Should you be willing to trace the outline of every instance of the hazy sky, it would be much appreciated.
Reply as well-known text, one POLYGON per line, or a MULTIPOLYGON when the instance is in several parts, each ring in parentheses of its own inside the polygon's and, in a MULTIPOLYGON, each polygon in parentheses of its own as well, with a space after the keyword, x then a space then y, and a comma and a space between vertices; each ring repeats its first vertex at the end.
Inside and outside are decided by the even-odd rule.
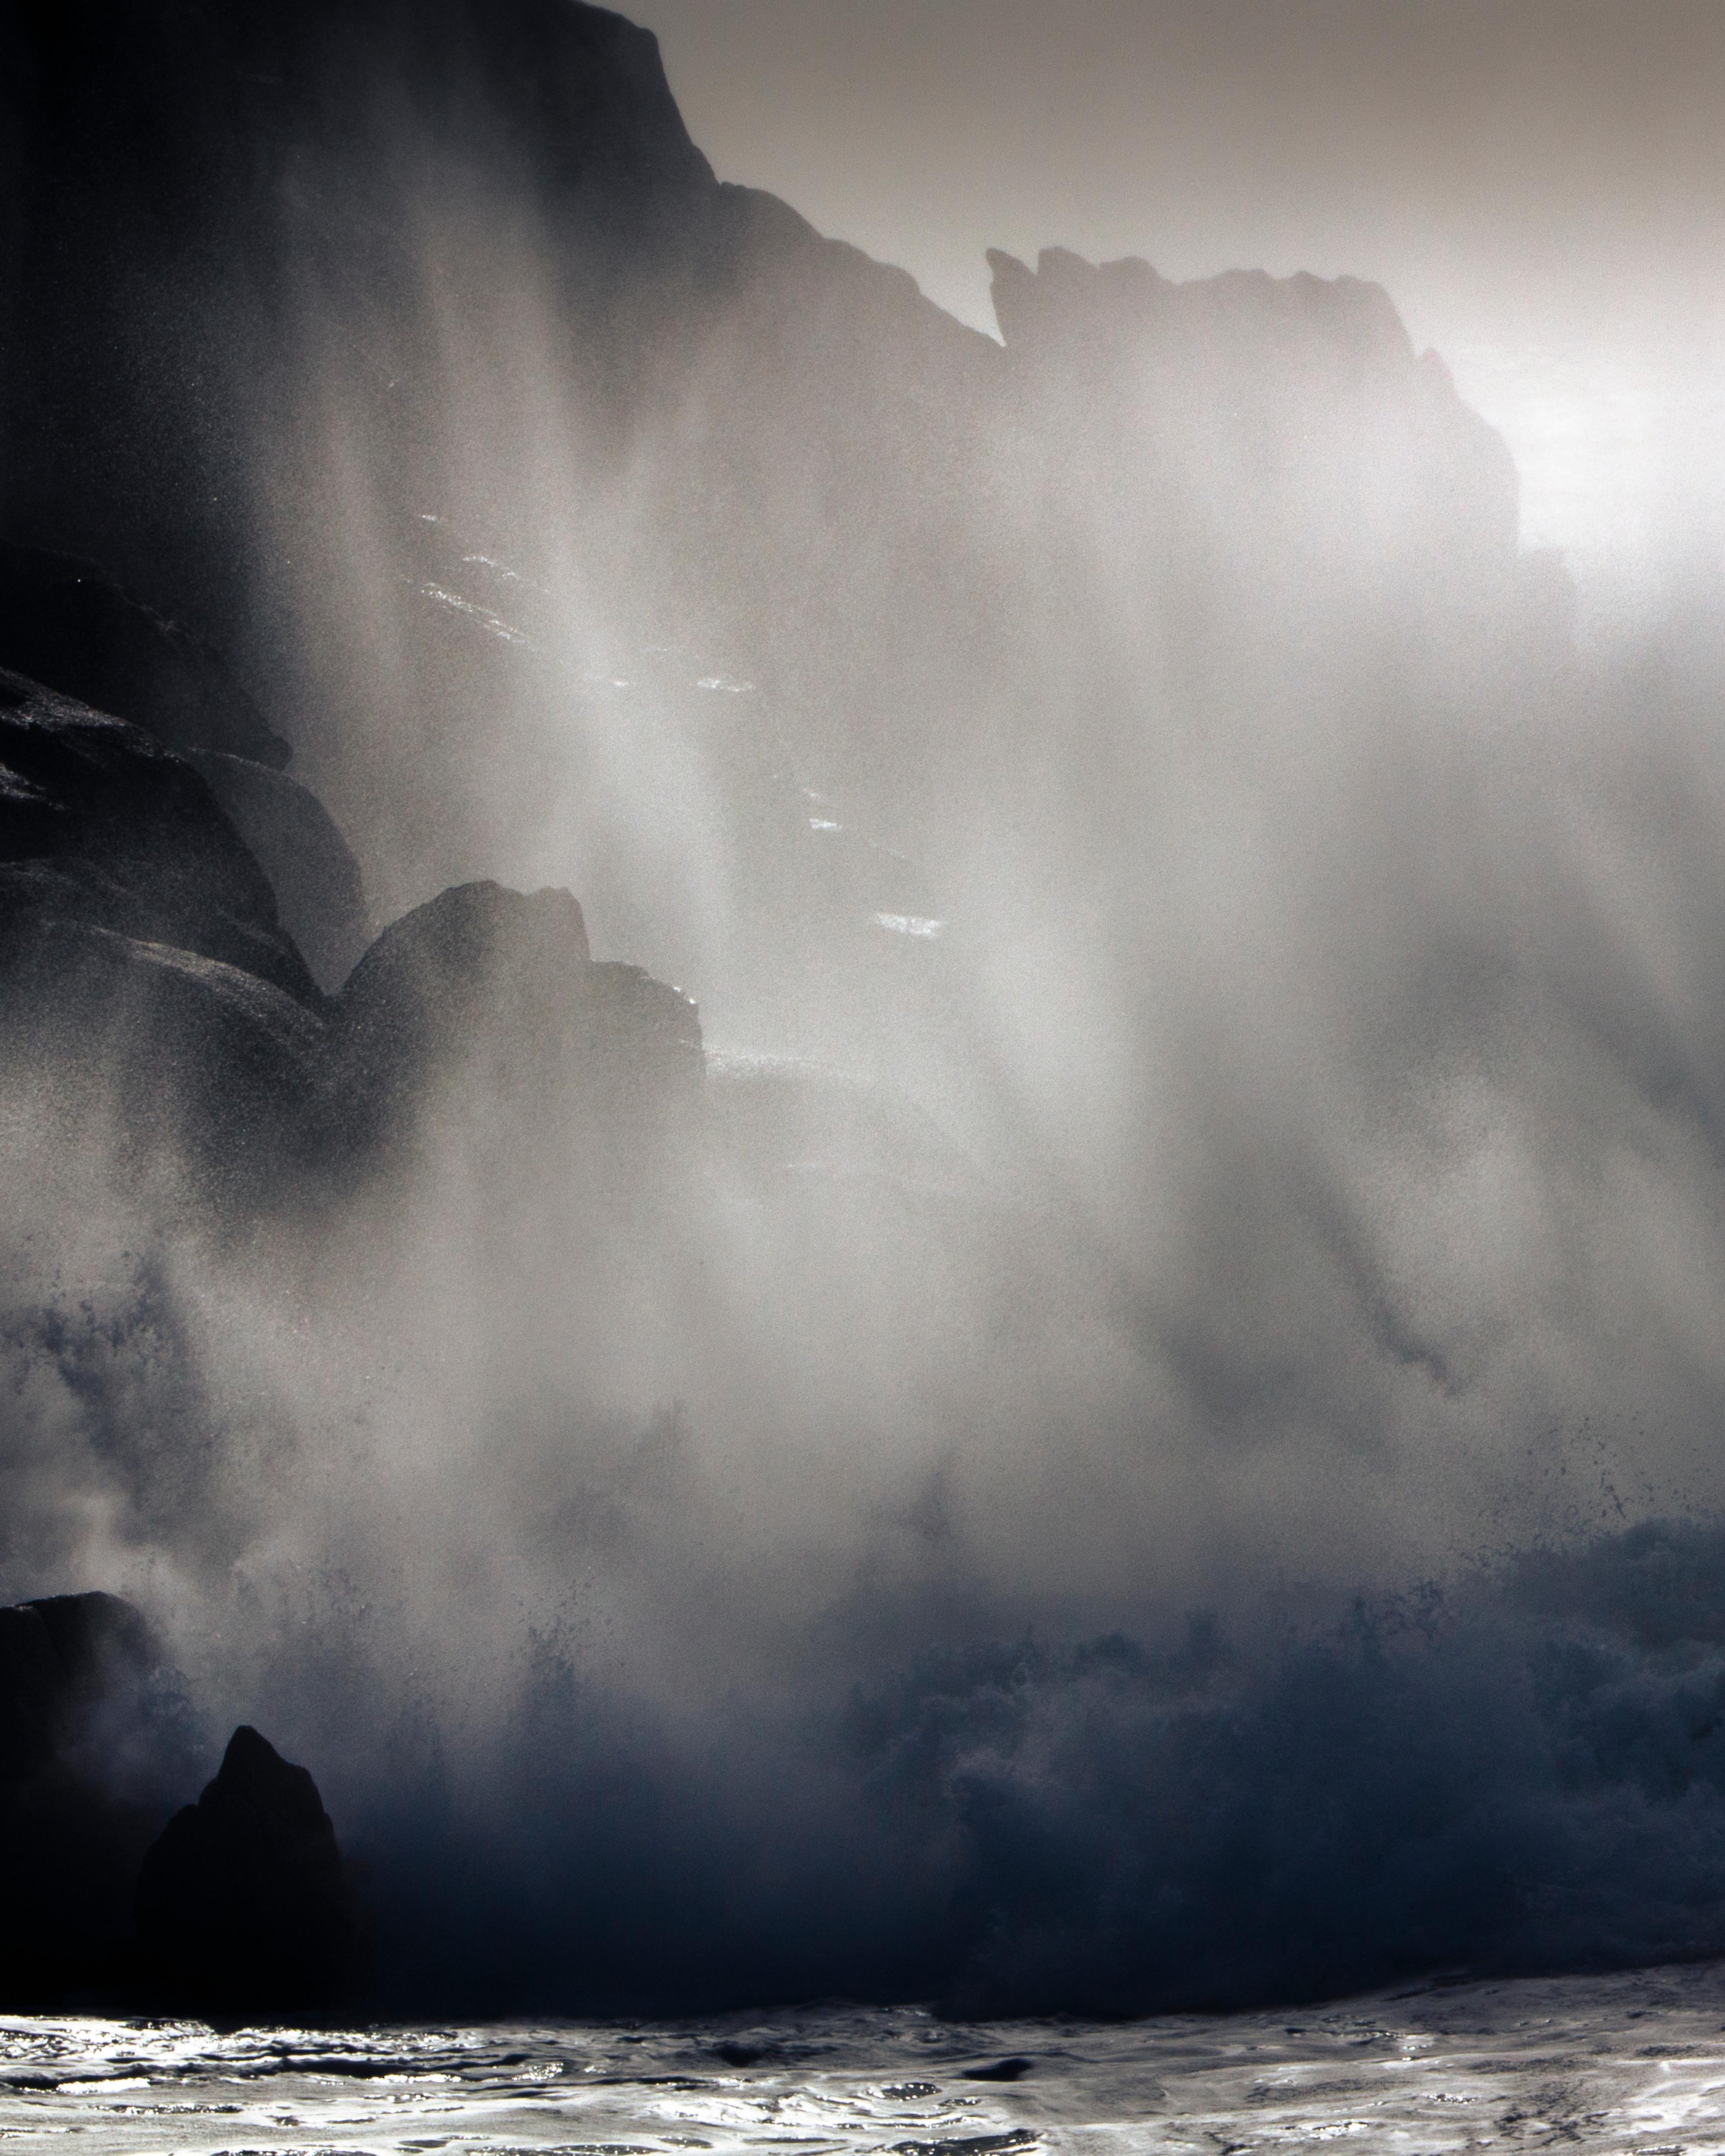
POLYGON ((829 232, 911 270, 927 294, 970 322, 992 328, 983 249, 1066 245, 1094 259, 1138 253, 1176 277, 1240 266, 1371 276, 1389 289, 1418 342, 1444 350, 1465 390, 1511 437, 1523 470, 1532 539, 1598 537, 1654 514, 1638 496, 1692 463, 1697 424, 1719 421, 1717 382, 1725 367, 1725 12, 1722 0, 1609 5, 1585 0, 638 0, 627 11, 656 31, 685 118, 721 177, 771 188, 829 232))
POLYGON ((1050 0, 641 0, 632 12, 655 29, 687 121, 721 175, 781 192, 819 225, 910 266, 931 295, 973 321, 988 321, 983 247, 1066 244, 1092 256, 1143 252, 1171 274, 1190 275, 1236 264, 1363 273, 1397 282, 1412 309, 1458 304, 1481 279, 1498 305, 1546 284, 1579 301, 1588 284, 1692 277, 1725 241, 1725 6, 1470 0, 1276 0, 1274 4, 1050 0))

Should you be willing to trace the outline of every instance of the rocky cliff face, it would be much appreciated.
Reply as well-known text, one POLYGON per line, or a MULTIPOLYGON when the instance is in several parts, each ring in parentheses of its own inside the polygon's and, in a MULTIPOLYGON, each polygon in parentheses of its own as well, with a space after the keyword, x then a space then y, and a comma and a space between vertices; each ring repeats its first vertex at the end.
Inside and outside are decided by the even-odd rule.
MULTIPOLYGON (((233 10, 100 0, 66 10, 8 0, 0 15, 13 173, 5 257, 17 299, 0 357, 0 524, 99 559, 147 600, 205 631, 300 752, 305 776, 359 843, 387 914, 440 885, 495 873, 523 880, 548 819, 574 824, 595 858, 625 818, 595 797, 609 717, 590 677, 638 673, 641 645, 673 640, 770 699, 777 749, 803 783, 841 795, 883 839, 929 855, 1021 751, 1029 714, 1076 677, 1104 697, 1141 675, 1147 646, 1192 679, 1187 625, 1219 613, 1248 637, 1322 646, 1321 619, 1361 612, 1399 624, 1495 605, 1515 522, 1508 460, 1370 287, 1239 276, 1178 288, 1142 264, 996 263, 1004 351, 924 300, 910 278, 819 235, 782 202, 716 181, 675 110, 651 36, 578 0, 233 10), (1133 563, 1126 583, 1111 567, 1123 531, 1133 563), (532 590, 545 626, 521 623, 532 590)), ((355 937, 305 921, 300 940, 327 985, 352 958, 355 937)), ((603 911, 624 911, 651 864, 625 844, 603 911)), ((668 947, 693 945, 686 914, 666 927, 668 947)), ((701 780, 733 795, 744 779, 728 767, 701 780)))
MULTIPOLYGON (((524 897, 490 884, 451 891, 383 933, 332 1004, 318 988, 279 916, 270 884, 197 768, 137 727, 0 673, 0 1008, 7 1017, 3 1083, 47 1107, 65 1144, 92 1133, 117 1143, 121 1156, 181 1165, 198 1188, 241 1211, 289 1197, 300 1183, 362 1177, 393 1147, 411 1147, 434 1108, 464 1093, 470 1124, 493 1128, 505 1150, 529 1137, 551 1147, 572 1129, 608 1132, 608 1145, 686 1114, 701 1086, 700 1033, 691 1004, 634 968, 592 964, 578 906, 565 891, 524 897)), ((295 872, 316 872, 316 826, 295 872)))
POLYGON ((1236 272, 1182 285, 1135 259, 1093 266, 1060 249, 1045 249, 1034 271, 1009 255, 992 252, 993 295, 1005 343, 1012 417, 1040 504, 1065 542, 1133 565, 1147 613, 1166 612, 1199 591, 1235 615, 1255 613, 1284 648, 1301 614, 1327 613, 1329 634, 1360 634, 1363 612, 1401 628, 1443 614, 1476 617, 1502 603, 1516 567, 1517 497, 1516 472, 1502 441, 1462 403, 1436 354, 1417 356, 1388 295, 1361 280, 1236 272))

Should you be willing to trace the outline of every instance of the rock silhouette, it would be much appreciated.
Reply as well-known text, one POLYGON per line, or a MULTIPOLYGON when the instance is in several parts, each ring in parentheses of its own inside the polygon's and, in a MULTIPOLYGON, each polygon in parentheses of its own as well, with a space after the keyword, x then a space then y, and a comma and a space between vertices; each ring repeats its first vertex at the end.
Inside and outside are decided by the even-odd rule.
POLYGON ((244 972, 315 1011, 323 1000, 290 937, 282 929, 270 883, 194 769, 141 728, 40 688, 15 674, 0 675, 0 914, 13 933, 50 921, 183 951, 244 972))
POLYGON ((96 1592, 51 1597, 0 1609, 0 1825, 10 1861, 6 1922, 0 1932, 0 2005, 27 2010, 54 2008, 84 1989, 122 1985, 126 1979, 130 1897, 138 1864, 160 1815, 155 1789, 177 1768, 173 1729, 151 1726, 149 1688, 160 1667, 161 1649, 142 1614, 120 1597, 96 1592))
POLYGON ((328 1062, 329 1143, 341 1158, 413 1163, 428 1146, 446 1163, 459 1152, 477 1157, 495 1201, 531 1188, 553 1165, 590 1189, 596 1182, 629 1189, 659 1142, 687 1129, 702 1092, 704 1071, 698 1017, 691 999, 634 966, 592 961, 580 906, 565 890, 522 895, 488 881, 453 887, 383 931, 356 968, 333 1007, 328 1062))
MULTIPOLYGON (((1415 354, 1385 294, 1358 280, 1236 275, 1176 285, 1141 263, 994 262, 1004 348, 926 300, 908 275, 819 234, 782 201, 716 180, 676 110, 651 35, 602 8, 531 0, 230 9, 141 0, 4 0, 0 109, 18 149, 10 222, 18 290, 0 399, 0 526, 85 555, 210 639, 315 767, 324 801, 362 852, 373 893, 416 893, 506 860, 513 810, 540 798, 549 755, 604 721, 556 670, 567 592, 523 624, 547 456, 583 513, 557 523, 601 618, 665 623, 714 665, 772 679, 789 757, 809 783, 842 794, 885 844, 918 850, 1017 772, 1034 717, 1082 679, 1105 706, 1145 675, 1145 649, 1112 649, 1096 628, 1112 596, 1086 506, 1111 502, 1143 545, 1129 619, 1195 667, 1181 625, 1219 613, 1245 647, 1214 702, 1239 702, 1260 649, 1294 639, 1332 658, 1324 623, 1381 619, 1392 641, 1443 587, 1446 628, 1512 576, 1516 505, 1504 447, 1461 403, 1440 362, 1415 354), (450 341, 485 344, 526 275, 561 362, 552 400, 516 402, 511 362, 480 382, 449 371, 450 341), (1214 548, 1203 488, 1216 473, 1249 547, 1214 548), (477 473, 452 415, 475 405, 490 414, 477 473), (1363 458, 1389 444, 1400 475, 1387 491, 1362 485, 1363 458), (479 494, 489 531, 457 538, 454 505, 479 494), (521 249, 470 244, 490 213, 521 249), (427 232, 447 237, 447 266, 427 278, 427 232)), ((255 835, 313 971, 331 987, 354 955, 345 932, 314 928, 255 835)), ((703 776, 721 802, 742 783, 728 767, 703 776)), ((200 737, 200 747, 270 762, 260 749, 200 737)))
POLYGON ((0 1784, 13 1787, 49 1764, 73 1738, 80 1717, 113 1685, 134 1679, 155 1664, 159 1651, 146 1620, 134 1606, 110 1593, 90 1592, 49 1597, 0 1609, 0 1784))
POLYGON ((357 869, 315 797, 273 769, 211 752, 177 757, 141 728, 0 672, 0 1000, 8 1022, 0 1060, 8 1083, 49 1102, 64 1135, 115 1122, 123 1150, 142 1162, 177 1160, 223 1207, 255 1208, 327 1166, 352 1179, 388 1144, 409 1141, 428 1109, 463 1091, 478 1121, 506 1108, 505 1136, 565 1134, 572 1122, 615 1136, 684 1112, 701 1086, 701 1034, 692 1004, 637 968, 592 963, 579 905, 567 891, 522 896, 490 882, 454 888, 380 936, 334 1004, 326 1000, 281 919, 270 881, 216 798, 240 798, 240 816, 280 852, 276 872, 326 927, 326 963, 345 972, 364 921, 357 869))
POLYGON ((275 894, 281 920, 324 987, 336 985, 370 940, 358 864, 317 797, 285 773, 291 753, 215 653, 184 629, 125 593, 93 563, 0 542, 0 664, 95 711, 127 720, 193 763, 264 870, 275 894))
POLYGON ((244 2012, 316 2006, 333 2001, 352 1975, 357 1937, 352 1897, 329 1817, 309 1771, 284 1760, 258 1732, 243 1724, 231 1738, 218 1772, 194 1804, 178 1810, 144 1857, 136 1892, 136 1921, 146 1984, 162 1995, 210 2010, 244 2012))
POLYGON ((0 542, 0 649, 8 665, 75 700, 141 726, 166 746, 181 751, 212 751, 277 768, 286 765, 291 753, 215 653, 186 629, 126 594, 93 562, 0 542))

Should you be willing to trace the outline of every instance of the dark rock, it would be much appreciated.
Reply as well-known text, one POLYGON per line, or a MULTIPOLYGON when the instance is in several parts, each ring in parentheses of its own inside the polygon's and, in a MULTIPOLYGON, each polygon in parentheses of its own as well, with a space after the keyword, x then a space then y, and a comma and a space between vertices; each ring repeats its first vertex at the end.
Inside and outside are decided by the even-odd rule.
MULTIPOLYGON (((593 963, 578 903, 566 891, 519 895, 491 883, 456 887, 394 924, 366 952, 334 1004, 327 1004, 280 921, 270 885, 198 771, 131 723, 96 712, 10 675, 0 675, 0 997, 8 1023, 0 1040, 0 1083, 49 1104, 72 1140, 117 1134, 125 1158, 182 1163, 207 1196, 242 1208, 292 1190, 321 1158, 362 1166, 437 1114, 496 1134, 526 1160, 576 1141, 624 1159, 629 1136, 656 1133, 700 1096, 701 1034, 692 1004, 634 967, 593 963)), ((282 850, 309 908, 327 896, 326 957, 344 960, 356 937, 361 899, 351 857, 311 796, 264 767, 205 754, 200 766, 282 850)))
POLYGON ((0 2005, 19 2010, 56 2009, 78 1993, 125 1982, 132 1889, 141 1857, 161 1819, 160 1789, 180 1768, 178 1732, 157 1691, 162 1677, 161 1647, 140 1611, 111 1594, 64 1594, 0 1609, 0 1828, 9 1857, 6 1919, 0 1929, 0 2005))
POLYGON ((279 920, 270 886, 196 772, 144 732, 7 675, 0 679, 0 1082, 56 1119, 62 1142, 111 1147, 147 1174, 177 1162, 212 1196, 246 1203, 294 1157, 323 1050, 323 998, 279 920))
POLYGON ((1006 2083, 1015 2082, 1034 2071, 1034 2062, 1030 2058, 1019 2055, 1013 2055, 984 2066, 963 2070, 961 2077, 969 2081, 1006 2083))
POLYGON ((358 866, 335 823, 310 790, 284 773, 290 753, 214 653, 185 629, 129 597, 90 562, 0 542, 0 665, 100 712, 129 720, 195 765, 273 886, 284 923, 322 986, 336 987, 371 936, 358 866))
POLYGON ((291 753, 214 654, 187 630, 129 597, 90 562, 0 542, 0 664, 100 711, 131 720, 172 749, 215 752, 275 767, 285 766, 291 753))
POLYGON ((179 1810, 144 1857, 136 1896, 136 1924, 146 1981, 165 1998, 211 2010, 246 2012, 321 2005, 333 2002, 352 1977, 358 1937, 353 1897, 329 1817, 309 1771, 285 1761, 255 1729, 243 1725, 233 1734, 218 1773, 194 1805, 179 1810))
MULTIPOLYGON (((270 9, 150 0, 0 0, 0 137, 11 149, 0 233, 13 295, 0 369, 0 521, 18 536, 97 556, 131 588, 193 624, 270 691, 295 738, 329 745, 327 798, 384 886, 429 865, 385 855, 362 814, 403 854, 454 806, 444 756, 471 736, 474 676, 446 648, 464 620, 480 657, 511 658, 486 622, 427 604, 410 536, 461 495, 441 400, 451 319, 483 322, 515 285, 506 249, 470 248, 475 203, 493 203, 539 265, 548 336, 569 355, 567 423, 486 474, 497 513, 461 552, 507 542, 550 449, 594 495, 629 470, 631 513, 583 565, 630 619, 677 619, 712 660, 770 650, 788 668, 817 752, 836 756, 856 732, 865 774, 912 745, 968 661, 970 609, 928 604, 967 575, 951 521, 972 465, 978 398, 999 372, 996 346, 924 299, 910 277, 823 236, 772 196, 719 183, 681 121, 650 33, 577 0, 324 0, 270 9), (356 593, 352 478, 367 474, 367 583, 356 593), (448 239, 453 275, 426 273, 448 239), (829 512, 851 504, 850 537, 829 512)), ((498 798, 534 782, 541 685, 522 696, 504 678, 488 750, 498 798)))
POLYGON ((100 1148, 130 1183, 163 1189, 163 1178, 184 1177, 183 1191, 224 1212, 244 1216, 278 1194, 289 1195, 313 1140, 305 1116, 324 1068, 325 1025, 298 1000, 239 967, 73 921, 49 917, 25 922, 0 942, 0 1006, 8 1024, 0 1055, 0 1089, 32 1099, 52 1116, 55 1142, 100 1148))
POLYGON ((431 321, 409 232, 451 166, 479 153, 478 184, 499 182, 567 234, 573 290, 603 318, 619 272, 713 175, 681 125, 651 35, 608 10, 551 0, 516 0, 501 10, 461 0, 313 0, 285 8, 230 7, 210 0, 6 0, 0 7, 0 137, 9 151, 0 231, 11 298, 0 381, 0 511, 14 533, 97 555, 128 585, 177 613, 183 594, 223 649, 257 610, 259 559, 315 536, 295 516, 295 488, 309 470, 318 486, 321 390, 305 363, 319 331, 307 273, 337 323, 358 305, 370 352, 351 384, 369 419, 399 408, 404 441, 416 432, 431 321), (404 124, 379 130, 376 93, 386 83, 404 124))
POLYGON ((245 972, 316 1012, 323 1000, 290 937, 282 929, 270 885, 197 772, 139 726, 95 711, 13 675, 0 672, 0 938, 13 939, 25 923, 65 922, 181 951, 245 972))
POLYGON ((372 932, 359 866, 341 831, 314 793, 284 773, 237 755, 193 750, 187 757, 205 779, 216 799, 271 881, 281 921, 321 988, 333 993, 371 941, 372 932))
POLYGON ((142 1613, 121 1598, 100 1591, 50 1597, 0 1609, 0 1784, 15 1785, 38 1773, 61 1753, 94 1703, 116 1684, 131 1681, 154 1666, 160 1656, 157 1644, 142 1613))
POLYGON ((388 1143, 408 1136, 428 1114, 496 1127, 501 1142, 514 1145, 528 1132, 545 1140, 578 1127, 614 1142, 688 1112, 701 1096, 702 1064, 698 1016, 691 1000, 634 967, 592 962, 580 906, 567 891, 545 889, 528 896, 485 881, 450 889, 384 930, 354 970, 336 1002, 331 1040, 341 1113, 350 1142, 388 1143))

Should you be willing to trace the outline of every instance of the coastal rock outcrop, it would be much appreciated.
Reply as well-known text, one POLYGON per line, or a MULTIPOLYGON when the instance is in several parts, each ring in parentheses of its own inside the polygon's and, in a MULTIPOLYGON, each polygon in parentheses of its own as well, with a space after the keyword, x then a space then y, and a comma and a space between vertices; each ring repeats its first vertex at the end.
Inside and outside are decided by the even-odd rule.
POLYGON ((526 896, 484 880, 449 889, 384 930, 355 968, 334 1004, 331 1039, 334 1114, 347 1146, 385 1151, 411 1145, 430 1120, 445 1139, 460 1136, 543 1158, 571 1139, 598 1142, 610 1161, 644 1134, 661 1135, 689 1115, 700 1096, 703 1071, 698 1014, 690 999, 634 966, 592 961, 581 906, 567 891, 547 889, 526 896))
POLYGON ((321 988, 333 993, 371 941, 371 923, 359 865, 338 827, 315 793, 285 772, 244 757, 214 750, 191 750, 187 755, 272 884, 280 919, 321 988))
POLYGON ((1504 441, 1463 402, 1435 353, 1417 354, 1389 295, 1369 282, 1241 271, 1178 284, 1136 258, 1093 265, 1063 249, 1045 249, 1034 268, 991 249, 993 301, 1005 346, 1004 438, 1014 444, 1012 514, 1038 519, 1047 542, 1026 588, 1043 588, 1024 625, 1033 644, 1082 592, 1082 615, 1121 680, 1171 679, 1189 709, 1214 683, 1218 706, 1271 669, 1284 680, 1346 674, 1349 653, 1415 644, 1440 658, 1513 601, 1519 489, 1504 441))
POLYGON ((101 713, 126 719, 194 765, 274 887, 280 918, 323 988, 336 987, 370 937, 359 865, 333 819, 310 789, 286 774, 290 746, 274 732, 218 654, 185 629, 130 596, 93 563, 0 542, 0 665, 101 713))
POLYGON ((0 2005, 24 2010, 53 2007, 79 1990, 123 1981, 126 1974, 131 1891, 140 1859, 161 1817, 156 1785, 177 1766, 173 1729, 149 1726, 150 1688, 161 1667, 161 1646, 141 1612, 118 1596, 97 1592, 57 1595, 0 1609, 0 1825, 9 1858, 6 1917, 0 1933, 0 2005))
POLYGON ((52 692, 13 673, 0 672, 0 911, 9 937, 50 921, 174 948, 246 973, 314 1011, 323 998, 280 919, 271 886, 195 770, 141 727, 52 692))
POLYGON ((181 1808, 144 1856, 137 1882, 136 1911, 143 1986, 152 1996, 210 2011, 277 2010, 330 2004, 354 1975, 358 1937, 354 1898, 329 1817, 310 1772, 283 1759, 259 1732, 243 1724, 229 1740, 219 1771, 194 1804, 181 1808))
POLYGON ((277 769, 286 766, 291 752, 216 654, 189 631, 126 593, 94 562, 0 542, 0 662, 95 710, 128 718, 173 750, 216 752, 277 769))
POLYGON ((145 1617, 132 1604, 111 1594, 95 1591, 51 1596, 0 1609, 0 1784, 13 1789, 48 1767, 75 1738, 91 1707, 116 1685, 132 1682, 152 1668, 159 1658, 159 1647, 145 1617))
POLYGON ((62 1142, 113 1144, 150 1173, 159 1162, 178 1161, 207 1188, 246 1198, 278 1172, 323 1039, 322 996, 278 916, 270 886, 196 772, 142 730, 7 674, 0 674, 0 1005, 7 1019, 0 1072, 9 1091, 58 1120, 62 1142))

